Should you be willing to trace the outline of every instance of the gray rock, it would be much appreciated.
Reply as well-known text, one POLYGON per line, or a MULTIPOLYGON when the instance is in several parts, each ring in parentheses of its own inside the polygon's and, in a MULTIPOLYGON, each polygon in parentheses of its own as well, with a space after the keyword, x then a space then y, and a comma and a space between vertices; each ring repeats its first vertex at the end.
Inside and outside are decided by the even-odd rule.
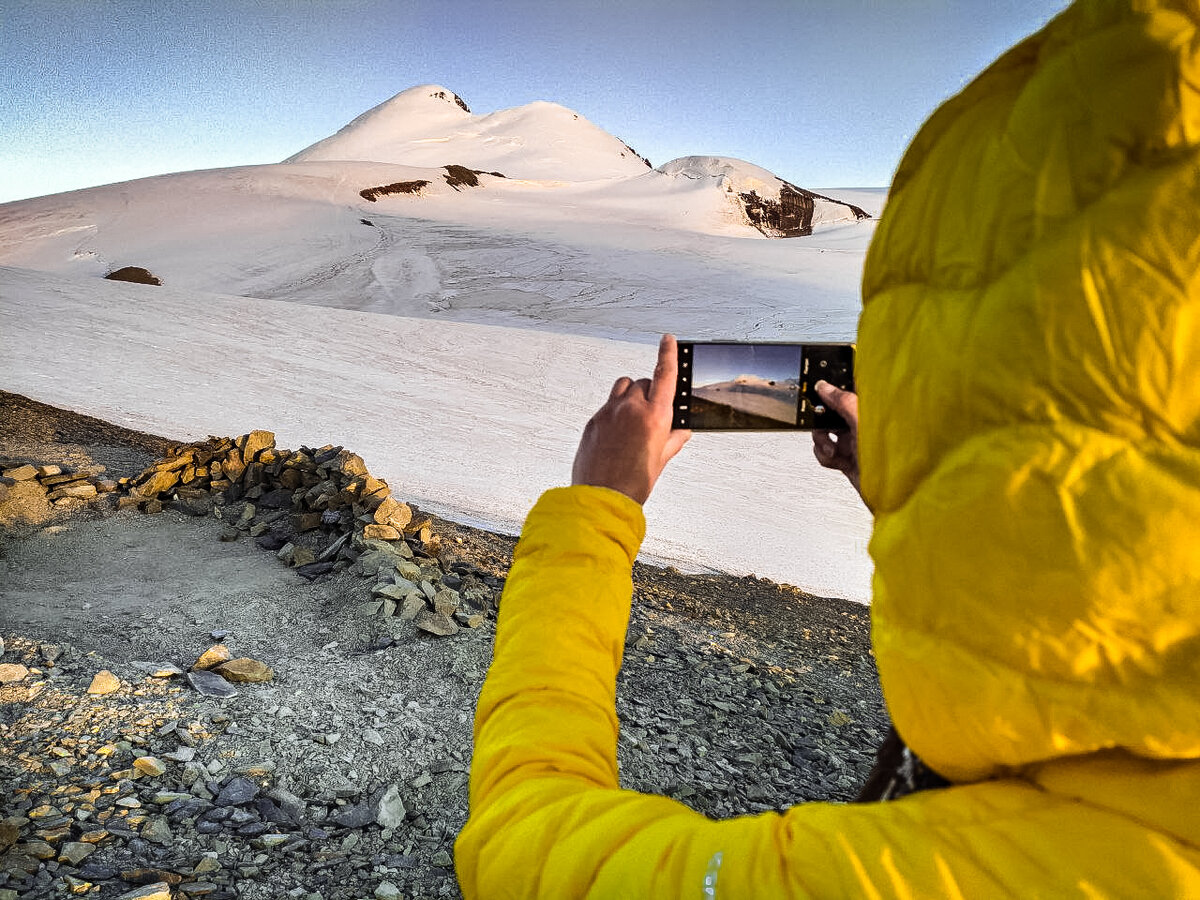
POLYGON ((414 622, 417 627, 429 633, 440 636, 451 636, 458 633, 459 629, 457 624, 442 613, 436 613, 424 609, 415 617, 414 622))
POLYGON ((424 595, 419 593, 414 593, 406 597, 401 608, 397 615, 399 619, 409 621, 413 620, 421 613, 426 611, 426 607, 424 595))
POLYGON ((446 616, 450 616, 454 614, 459 607, 460 601, 459 595, 456 591, 448 589, 443 589, 436 592, 435 596, 432 598, 434 606, 436 612, 446 616))
POLYGON ((237 696, 237 689, 218 674, 207 670, 189 671, 186 677, 191 685, 200 693, 205 696, 221 699, 231 698, 237 696))
POLYGON ((352 806, 346 807, 331 817, 333 822, 345 828, 363 828, 375 821, 375 812, 369 802, 361 802, 352 806))
POLYGON ((161 845, 165 845, 173 842, 174 836, 165 817, 158 816, 150 819, 141 829, 141 836, 144 840, 161 845))
POLYGON ((268 792, 267 796, 277 804, 293 821, 300 823, 305 819, 306 809, 304 801, 294 794, 284 788, 276 787, 268 792))
POLYGON ((184 674, 183 670, 171 662, 133 661, 132 665, 145 672, 151 677, 158 678, 166 678, 184 674))
POLYGON ((380 799, 375 819, 376 823, 385 828, 398 828, 405 820, 407 811, 400 794, 398 786, 393 784, 386 791, 380 799))
POLYGON ((160 882, 143 886, 121 895, 117 900, 171 900, 171 889, 169 884, 165 882, 160 882))
POLYGON ((221 790, 215 801, 217 806, 226 807, 248 803, 256 798, 260 792, 257 784, 249 778, 239 776, 231 779, 221 790))

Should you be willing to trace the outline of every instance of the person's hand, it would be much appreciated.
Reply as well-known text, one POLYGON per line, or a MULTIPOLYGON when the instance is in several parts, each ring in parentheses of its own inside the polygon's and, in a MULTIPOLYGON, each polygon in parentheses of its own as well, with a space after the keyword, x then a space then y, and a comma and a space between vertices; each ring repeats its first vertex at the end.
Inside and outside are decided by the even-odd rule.
POLYGON ((622 493, 643 505, 666 464, 692 435, 688 430, 672 431, 673 401, 677 378, 677 345, 674 336, 664 335, 660 343, 657 363, 652 379, 633 380, 624 376, 615 382, 608 400, 587 423, 573 465, 572 484, 607 487, 622 493))
POLYGON ((843 472, 860 496, 861 492, 857 446, 858 426, 858 397, 856 393, 840 389, 824 381, 818 381, 815 388, 822 401, 829 407, 839 413, 850 428, 842 431, 813 430, 814 454, 821 466, 843 472))

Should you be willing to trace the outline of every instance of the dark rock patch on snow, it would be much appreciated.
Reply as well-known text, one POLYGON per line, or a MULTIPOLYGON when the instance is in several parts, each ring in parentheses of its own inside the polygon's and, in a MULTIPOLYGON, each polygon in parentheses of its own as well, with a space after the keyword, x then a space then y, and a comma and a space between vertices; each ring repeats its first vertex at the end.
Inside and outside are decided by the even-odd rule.
POLYGON ((399 182, 383 186, 365 189, 359 192, 361 196, 370 202, 375 202, 381 196, 400 193, 407 194, 420 194, 422 188, 427 186, 431 183, 426 180, 414 180, 416 181, 399 182))
POLYGON ((454 93, 442 90, 432 93, 430 96, 440 99, 447 100, 452 100, 463 110, 468 113, 472 112, 460 96, 454 93))
MULTIPOLYGON (((639 159, 645 164, 647 168, 654 168, 650 160, 640 154, 626 142, 621 141, 622 144, 628 152, 638 159, 639 159)), ((623 151, 620 156, 625 157, 626 155, 623 151)))
POLYGON ((126 266, 108 273, 103 277, 107 279, 147 285, 161 286, 161 280, 144 268, 135 266, 126 266))
POLYGON ((443 167, 446 169, 447 174, 443 176, 449 186, 457 190, 461 186, 475 187, 479 186, 479 180, 477 176, 482 173, 470 169, 460 165, 447 165, 443 167))
POLYGON ((770 237, 797 237, 811 235, 816 200, 821 199, 848 207, 858 220, 869 218, 869 214, 855 206, 783 182, 777 198, 763 197, 753 190, 738 195, 750 223, 762 233, 770 237))

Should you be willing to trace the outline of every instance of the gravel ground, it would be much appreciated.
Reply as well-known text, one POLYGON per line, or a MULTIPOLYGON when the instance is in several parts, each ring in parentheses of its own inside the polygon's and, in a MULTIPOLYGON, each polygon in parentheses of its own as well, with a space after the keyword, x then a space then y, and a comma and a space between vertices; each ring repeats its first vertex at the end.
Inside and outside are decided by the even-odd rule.
MULTIPOLYGON (((222 522, 167 510, 151 517, 101 502, 51 511, 42 521, 10 525, 0 535, 0 664, 27 669, 0 689, 0 900, 68 896, 119 897, 155 882, 172 897, 263 898, 458 897, 452 859, 453 839, 465 819, 473 707, 491 656, 494 620, 442 639, 361 614, 373 583, 345 571, 308 583, 249 541, 220 542, 222 522), (157 677, 140 662, 188 668, 222 633, 231 653, 267 662, 276 674, 268 683, 239 685, 231 700, 202 697, 180 676, 157 677), (112 693, 87 693, 101 671, 115 675, 112 693)), ((733 817, 811 800, 848 801, 865 779, 887 724, 869 645, 869 611, 858 604, 814 597, 762 579, 688 575, 639 564, 635 571, 635 598, 618 695, 621 782, 628 788, 669 794, 710 817, 733 817)), ((168 442, 0 392, 0 457, 79 467, 105 465, 109 477, 135 474, 162 452, 168 442)), ((437 520, 436 532, 498 596, 510 563, 514 538, 437 520)))

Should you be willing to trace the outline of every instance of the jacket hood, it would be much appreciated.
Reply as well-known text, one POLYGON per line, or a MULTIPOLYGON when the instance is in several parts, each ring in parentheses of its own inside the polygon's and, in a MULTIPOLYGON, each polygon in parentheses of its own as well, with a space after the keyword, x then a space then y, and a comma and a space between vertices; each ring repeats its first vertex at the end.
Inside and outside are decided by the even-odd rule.
POLYGON ((1080 1, 1001 58, 933 115, 915 138, 896 174, 865 268, 857 377, 861 400, 860 453, 864 495, 877 513, 873 539, 875 645, 885 696, 899 732, 922 758, 953 781, 976 780, 1034 763, 1114 748, 1156 759, 1200 759, 1200 5, 1195 2, 1080 1))

